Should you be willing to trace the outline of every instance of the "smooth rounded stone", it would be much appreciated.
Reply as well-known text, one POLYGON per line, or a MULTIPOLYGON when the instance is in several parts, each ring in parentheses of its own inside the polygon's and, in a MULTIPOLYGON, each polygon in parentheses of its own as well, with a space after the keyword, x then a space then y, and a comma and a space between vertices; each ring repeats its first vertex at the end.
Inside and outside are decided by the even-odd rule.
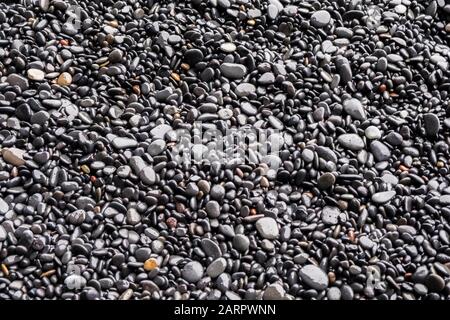
POLYGON ((337 139, 338 143, 342 145, 344 148, 356 151, 362 150, 364 147, 364 142, 359 135, 355 134, 341 134, 337 139))
POLYGON ((34 113, 31 118, 30 121, 32 124, 44 125, 50 118, 50 114, 46 111, 41 111, 34 113))
POLYGON ((377 127, 373 126, 370 126, 366 128, 364 132, 366 137, 371 140, 377 140, 381 138, 381 132, 377 127))
POLYGON ((304 283, 308 286, 316 290, 322 291, 328 287, 329 282, 327 274, 321 269, 314 265, 307 265, 302 267, 299 271, 299 276, 304 283))
POLYGON ((335 287, 331 287, 327 292, 327 296, 328 300, 333 300, 331 301, 337 300, 341 300, 341 290, 339 288, 335 287))
POLYGON ((372 249, 375 245, 375 244, 369 237, 365 236, 361 236, 358 240, 358 241, 360 245, 363 249, 368 250, 372 249))
POLYGON ((211 199, 219 201, 222 201, 225 195, 225 188, 221 185, 215 185, 211 188, 210 193, 210 195, 211 199))
POLYGON ((184 56, 184 57, 186 61, 189 65, 193 66, 204 59, 204 56, 201 50, 197 49, 190 49, 188 50, 187 50, 184 56))
POLYGON ((57 83, 62 86, 69 86, 72 82, 72 76, 71 74, 67 72, 62 72, 64 73, 61 73, 57 80, 57 83))
POLYGON ((304 149, 301 155, 303 160, 308 163, 312 162, 314 159, 314 152, 312 150, 308 149, 304 149))
POLYGON ((341 83, 346 84, 348 84, 351 80, 352 82, 353 75, 351 67, 349 62, 348 59, 340 55, 336 57, 335 63, 337 71, 338 70, 341 82, 341 83))
POLYGON ((42 70, 36 69, 31 69, 27 70, 27 75, 28 79, 35 81, 41 81, 45 79, 45 74, 42 70))
POLYGON ((428 276, 425 281, 425 284, 428 289, 432 292, 438 292, 442 291, 445 287, 445 282, 443 278, 437 274, 433 274, 435 273, 428 275, 428 276))
POLYGON ((390 159, 391 155, 391 153, 388 147, 383 143, 379 141, 373 141, 370 145, 370 149, 374 157, 377 161, 385 161, 390 159))
POLYGON ((439 199, 441 205, 450 205, 450 195, 441 195, 439 199))
POLYGON ((2 225, 0 225, 0 242, 4 241, 4 239, 5 241, 7 237, 7 233, 6 231, 2 225))
POLYGON ((117 138, 113 139, 112 144, 116 149, 122 149, 133 148, 137 147, 138 143, 136 140, 128 138, 122 137, 115 137, 117 138))
POLYGON ((436 115, 432 113, 428 113, 423 116, 425 130, 427 135, 430 136, 434 136, 438 134, 440 127, 440 121, 437 115, 436 115))
POLYGON ((264 292, 263 296, 263 300, 280 300, 284 298, 286 293, 283 287, 280 283, 275 283, 268 285, 264 292))
POLYGON ((326 206, 322 209, 321 218, 324 224, 329 225, 334 225, 338 224, 339 220, 340 215, 341 217, 341 211, 336 207, 326 206))
POLYGON ((354 98, 353 98, 346 100, 343 102, 343 106, 346 113, 350 115, 354 119, 363 121, 366 120, 366 113, 360 101, 354 98))
POLYGON ((221 109, 218 111, 218 115, 220 119, 225 120, 231 119, 233 115, 233 111, 229 109, 221 109))
POLYGON ((220 45, 220 49, 225 52, 227 53, 231 53, 235 51, 236 51, 237 48, 235 44, 231 42, 225 42, 220 45))
POLYGON ((317 184, 320 189, 327 189, 334 185, 336 181, 336 176, 331 173, 327 172, 320 176, 318 180, 317 179, 317 184))
POLYGON ((372 201, 378 204, 383 204, 389 202, 396 194, 396 192, 392 190, 393 191, 385 191, 376 193, 372 195, 372 201))
POLYGON ((2 148, 1 153, 5 162, 9 163, 15 166, 20 166, 25 164, 25 160, 23 158, 24 154, 25 156, 26 151, 16 148, 2 148))
POLYGON ((149 166, 147 166, 140 171, 139 176, 143 183, 148 185, 152 185, 156 183, 156 174, 153 168, 149 166))
POLYGON ((222 256, 222 253, 220 248, 217 243, 209 239, 202 239, 201 244, 202 248, 206 254, 208 256, 214 258, 212 259, 216 259, 222 256))
POLYGON ((194 261, 187 263, 182 270, 181 274, 183 278, 183 279, 191 283, 195 283, 199 281, 203 276, 204 272, 203 266, 198 262, 197 261, 194 261))
POLYGON ((266 239, 272 240, 278 238, 279 234, 279 229, 276 220, 272 218, 268 217, 264 217, 257 220, 255 224, 256 228, 261 236, 266 239))
POLYGON ((218 218, 220 215, 220 206, 218 202, 214 200, 211 200, 206 204, 205 209, 209 217, 215 219, 213 218, 218 218))
POLYGON ((402 144, 403 142, 403 138, 399 133, 395 132, 391 132, 385 136, 385 141, 388 143, 393 146, 397 146, 402 144))
POLYGON ((235 249, 241 252, 245 252, 249 249, 250 243, 250 241, 247 236, 246 236, 242 234, 237 234, 233 239, 233 240, 232 244, 235 249))
POLYGON ((317 27, 315 28, 320 28, 324 27, 329 24, 331 20, 331 16, 330 15, 327 11, 323 10, 320 10, 313 13, 310 20, 312 26, 317 27))
POLYGON ((127 223, 131 225, 135 225, 139 223, 141 221, 141 217, 138 211, 134 208, 131 208, 127 210, 127 214, 126 219, 127 223))
POLYGON ((257 108, 250 103, 248 102, 243 102, 240 104, 240 108, 242 112, 243 113, 250 116, 256 116, 258 111, 257 108))
POLYGON ((12 86, 17 86, 23 91, 28 89, 29 88, 29 84, 27 79, 24 77, 18 74, 13 74, 15 73, 11 74, 6 78, 6 82, 10 84, 12 86))
POLYGON ((227 261, 223 258, 219 258, 215 260, 207 267, 206 272, 207 275, 212 278, 216 278, 217 277, 225 271, 227 265, 227 261))
POLYGON ((238 97, 245 97, 255 93, 256 92, 256 88, 253 84, 249 83, 241 83, 236 87, 235 92, 238 97))
POLYGON ((258 82, 260 84, 266 85, 271 84, 273 84, 275 81, 275 75, 271 72, 266 72, 259 77, 258 82))
POLYGON ((414 236, 415 235, 417 234, 417 230, 413 227, 408 225, 402 225, 397 228, 397 229, 401 234, 406 233, 414 236))
POLYGON ((273 116, 269 116, 268 120, 269 120, 270 125, 274 128, 278 130, 282 130, 284 127, 283 123, 277 118, 273 116))
POLYGON ((64 281, 65 286, 70 290, 80 289, 85 287, 87 282, 85 278, 80 275, 75 274, 71 274, 65 278, 64 281))
POLYGON ((247 73, 247 69, 244 65, 240 64, 232 63, 223 63, 220 67, 220 68, 222 75, 230 79, 240 79, 244 77, 247 73))
POLYGON ((269 18, 273 20, 276 19, 279 13, 279 9, 275 5, 271 4, 269 4, 267 8, 267 13, 269 18))
POLYGON ((161 139, 157 139, 151 143, 148 149, 148 153, 152 156, 155 156, 161 154, 166 148, 166 143, 165 141, 161 139))
POLYGON ((108 57, 108 60, 112 63, 116 63, 121 62, 123 58, 123 54, 122 50, 118 49, 113 49, 115 50, 112 50, 108 57))
POLYGON ((166 134, 170 131, 173 130, 171 126, 166 124, 160 124, 151 130, 150 133, 151 136, 156 139, 164 139, 166 134))
POLYGON ((6 214, 8 212, 9 208, 9 206, 7 202, 1 198, 0 199, 0 214, 6 214))

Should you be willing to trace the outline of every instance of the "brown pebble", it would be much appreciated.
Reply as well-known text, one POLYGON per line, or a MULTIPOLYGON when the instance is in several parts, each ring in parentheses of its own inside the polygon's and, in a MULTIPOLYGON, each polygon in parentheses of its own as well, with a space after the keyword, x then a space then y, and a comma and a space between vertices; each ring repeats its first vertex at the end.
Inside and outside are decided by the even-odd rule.
POLYGON ((72 77, 68 72, 64 72, 58 77, 57 82, 58 84, 62 86, 67 86, 71 84, 72 82, 72 77))
POLYGON ((266 177, 262 177, 260 181, 261 188, 262 187, 269 187, 269 182, 267 178, 266 177))
POLYGON ((170 228, 175 228, 177 225, 177 219, 173 217, 169 217, 166 221, 167 226, 170 228))
POLYGON ((158 263, 156 259, 154 258, 148 258, 144 263, 144 270, 147 271, 151 271, 157 268, 158 268, 158 263))
POLYGON ((328 275, 329 282, 330 284, 334 284, 336 280, 336 276, 334 272, 329 272, 328 275))
POLYGON ((133 85, 132 90, 133 88, 133 92, 137 94, 138 95, 142 94, 141 93, 141 90, 139 85, 133 85))
POLYGON ((178 82, 179 80, 180 82, 180 78, 179 74, 178 74, 174 72, 171 74, 171 78, 174 80, 178 82))
POLYGON ((387 90, 387 86, 385 84, 381 84, 379 87, 379 91, 382 93, 386 91, 387 90))
POLYGON ((448 33, 450 33, 450 23, 448 23, 445 27, 445 31, 448 33))
POLYGON ((41 278, 48 277, 56 273, 56 270, 54 269, 50 270, 49 270, 41 274, 41 278))
POLYGON ((6 278, 10 274, 8 269, 6 265, 5 264, 1 264, 1 269, 5 277, 6 275, 6 278))
POLYGON ((117 20, 114 20, 110 21, 106 21, 106 24, 114 28, 117 28, 118 26, 119 25, 117 20))
POLYGON ((186 63, 182 63, 181 66, 181 67, 183 70, 188 71, 190 69, 190 65, 186 63))

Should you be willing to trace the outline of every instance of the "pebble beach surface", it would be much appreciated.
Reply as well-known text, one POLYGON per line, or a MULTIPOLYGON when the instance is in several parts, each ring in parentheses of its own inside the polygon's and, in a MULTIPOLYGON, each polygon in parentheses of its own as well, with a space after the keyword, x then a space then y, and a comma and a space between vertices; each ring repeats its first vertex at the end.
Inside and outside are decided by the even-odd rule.
POLYGON ((444 300, 450 297, 450 69, 450 4, 446 1, 391 0, 375 1, 339 0, 199 0, 185 1, 121 0, 25 0, 0 2, 0 300, 80 299, 97 300, 195 299, 228 300, 252 299, 399 300, 444 300), (172 154, 179 141, 178 129, 196 133, 196 123, 224 134, 230 129, 263 131, 271 140, 252 142, 238 148, 245 150, 254 142, 273 152, 264 158, 250 151, 240 160, 223 161, 217 149, 219 139, 204 139, 191 148, 209 160, 182 164, 172 154))

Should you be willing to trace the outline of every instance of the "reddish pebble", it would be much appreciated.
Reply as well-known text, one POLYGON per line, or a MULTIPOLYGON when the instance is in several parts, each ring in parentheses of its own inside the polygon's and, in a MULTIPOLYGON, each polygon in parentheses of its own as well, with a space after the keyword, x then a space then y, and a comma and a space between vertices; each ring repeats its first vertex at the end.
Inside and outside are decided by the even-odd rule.
POLYGON ((167 224, 169 228, 175 228, 177 225, 177 219, 172 217, 170 217, 166 220, 166 224, 167 224))

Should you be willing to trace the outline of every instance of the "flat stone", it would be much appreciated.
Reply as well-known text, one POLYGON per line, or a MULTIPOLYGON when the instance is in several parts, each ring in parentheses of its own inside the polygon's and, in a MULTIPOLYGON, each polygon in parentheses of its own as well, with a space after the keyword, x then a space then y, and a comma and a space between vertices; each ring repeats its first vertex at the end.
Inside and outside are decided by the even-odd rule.
POLYGON ((341 215, 341 211, 336 207, 326 206, 322 209, 321 218, 324 224, 329 225, 334 225, 338 224, 339 220, 339 216, 341 215))
POLYGON ((220 206, 218 202, 214 200, 211 200, 206 204, 205 209, 209 217, 214 219, 215 218, 219 217, 220 213, 220 206))
POLYGON ((248 237, 242 234, 238 234, 233 238, 233 242, 232 243, 234 248, 239 251, 241 252, 245 252, 249 249, 250 243, 248 237))
POLYGON ((275 81, 275 75, 271 72, 266 72, 259 77, 258 82, 260 84, 266 85, 271 84, 273 84, 275 81))
POLYGON ((235 44, 231 42, 225 42, 220 45, 220 49, 225 52, 227 53, 231 53, 235 51, 236 51, 237 48, 235 44))
POLYGON ((1 150, 1 151, 3 158, 6 162, 11 164, 15 166, 20 166, 25 164, 25 159, 24 161, 23 156, 26 152, 23 150, 16 148, 5 148, 1 150))
POLYGON ((339 144, 341 144, 344 148, 349 149, 355 151, 362 150, 364 147, 364 142, 359 135, 355 134, 343 134, 339 136, 337 140, 339 144))
POLYGON ((217 259, 221 257, 222 255, 221 249, 220 248, 217 243, 211 240, 206 238, 207 239, 202 239, 201 244, 203 250, 206 254, 208 256, 214 258, 212 259, 217 259))
POLYGON ((227 265, 227 261, 223 258, 219 258, 215 260, 207 267, 206 272, 207 275, 212 278, 216 278, 217 277, 225 271, 227 265))
POLYGON ((141 221, 141 217, 138 211, 134 208, 131 208, 127 210, 127 223, 131 225, 135 225, 139 223, 141 221))
POLYGON ((385 191, 376 193, 372 195, 372 201, 378 204, 381 204, 389 202, 396 194, 396 192, 392 190, 393 191, 385 191))
POLYGON ((150 131, 150 135, 154 138, 159 139, 164 139, 166 133, 167 133, 172 130, 173 130, 171 126, 166 124, 161 124, 157 126, 150 131))
POLYGON ((253 84, 247 83, 241 83, 236 87, 235 92, 238 97, 245 97, 255 93, 256 92, 256 88, 253 84))
POLYGON ((201 50, 197 49, 191 49, 187 50, 184 57, 186 61, 189 65, 193 66, 204 59, 204 56, 201 50))
POLYGON ((275 219, 268 217, 263 217, 258 220, 255 225, 259 233, 263 238, 271 240, 278 238, 279 234, 279 231, 277 223, 275 219))
POLYGON ((161 139, 157 139, 151 143, 148 149, 148 153, 152 156, 155 156, 160 154, 166 149, 166 145, 165 141, 161 139))
POLYGON ((117 138, 113 139, 112 144, 116 149, 123 149, 130 148, 134 148, 138 146, 138 142, 136 140, 124 137, 115 137, 117 138))
POLYGON ((220 68, 222 75, 228 78, 233 79, 240 79, 244 77, 247 73, 247 69, 244 65, 240 64, 232 63, 223 63, 220 67, 220 68))
POLYGON ((343 106, 346 113, 350 115, 353 118, 357 120, 362 120, 360 121, 366 120, 366 114, 361 102, 357 99, 351 98, 352 99, 348 99, 343 102, 343 106))
POLYGON ((30 120, 31 123, 33 124, 44 125, 50 118, 50 114, 46 111, 41 110, 33 114, 30 120))
POLYGON ((316 27, 317 28, 321 28, 329 24, 331 20, 331 16, 330 15, 327 11, 323 10, 320 10, 313 13, 310 20, 312 26, 316 27))
POLYGON ((278 283, 272 283, 274 284, 269 284, 265 290, 263 296, 263 300, 279 300, 283 299, 285 295, 285 291, 282 285, 278 283))
POLYGON ((7 232, 6 231, 2 225, 0 225, 0 242, 4 242, 2 241, 6 240, 7 236, 7 232))
POLYGON ((390 159, 391 153, 388 147, 383 143, 379 141, 373 141, 370 145, 370 149, 374 157, 377 161, 385 161, 390 159))
POLYGON ((434 136, 438 134, 440 127, 440 121, 438 117, 434 114, 432 113, 428 113, 423 116, 424 124, 425 129, 427 136, 434 136))
POLYGON ((18 74, 11 74, 6 78, 6 82, 7 82, 12 86, 17 86, 23 91, 28 89, 29 88, 29 84, 27 79, 24 77, 18 74))
POLYGON ((272 4, 269 4, 267 8, 267 13, 269 18, 273 20, 276 19, 279 13, 278 7, 272 4))
POLYGON ((313 289, 321 291, 327 288, 329 283, 328 276, 323 270, 318 267, 314 265, 306 265, 300 269, 299 274, 300 277, 305 284, 313 289))
POLYGON ((36 69, 31 69, 27 70, 27 75, 28 79, 35 81, 41 81, 45 79, 45 74, 42 70, 36 69))
POLYGON ((323 174, 318 178, 317 184, 320 189, 327 189, 331 187, 335 183, 336 179, 335 175, 331 173, 328 172, 323 174))
POLYGON ((153 168, 149 166, 146 167, 140 171, 139 176, 143 183, 147 184, 148 185, 153 185, 156 181, 156 174, 153 168))
POLYGON ((181 274, 182 274, 183 279, 191 283, 195 283, 199 281, 203 276, 204 271, 203 267, 200 263, 196 261, 192 261, 192 262, 187 263, 182 270, 181 274))
POLYGON ((370 126, 365 129, 365 135, 368 139, 373 140, 377 140, 381 138, 381 132, 377 127, 373 126, 370 126))
POLYGON ((0 214, 5 214, 9 211, 9 207, 8 203, 1 198, 0 199, 0 214))

